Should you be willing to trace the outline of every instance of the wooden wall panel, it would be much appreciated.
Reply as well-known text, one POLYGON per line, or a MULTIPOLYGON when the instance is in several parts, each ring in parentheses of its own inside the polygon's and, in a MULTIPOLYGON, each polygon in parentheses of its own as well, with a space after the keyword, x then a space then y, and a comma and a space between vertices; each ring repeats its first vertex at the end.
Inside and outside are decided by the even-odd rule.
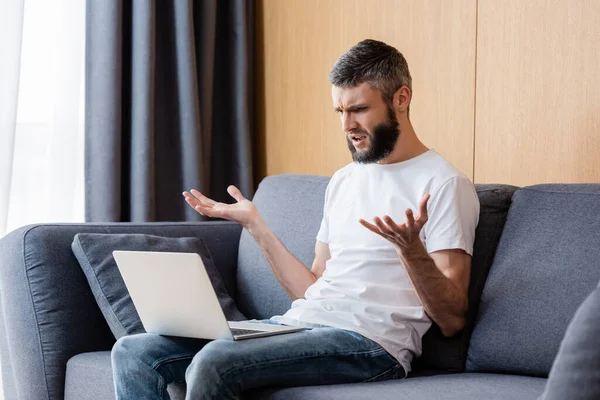
POLYGON ((475 181, 483 183, 508 183, 522 185, 551 182, 600 182, 600 0, 504 0, 479 0, 478 10, 475 163, 475 181))
POLYGON ((258 156, 256 172, 257 180, 265 176, 282 173, 331 174, 352 160, 338 118, 333 112, 328 72, 338 57, 354 44, 365 38, 380 39, 398 48, 406 57, 412 74, 414 98, 411 107, 411 119, 417 133, 427 146, 434 148, 470 177, 473 176, 476 4, 475 0, 271 0, 258 1, 257 18, 257 124, 258 138, 256 150, 258 156))

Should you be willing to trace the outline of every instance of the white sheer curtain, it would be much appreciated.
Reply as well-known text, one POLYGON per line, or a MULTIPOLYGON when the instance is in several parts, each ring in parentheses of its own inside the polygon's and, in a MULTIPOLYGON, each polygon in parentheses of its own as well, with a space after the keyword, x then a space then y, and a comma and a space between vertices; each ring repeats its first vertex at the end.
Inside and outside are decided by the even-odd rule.
POLYGON ((75 222, 84 220, 84 163, 84 88, 85 0, 0 0, 0 49, 1 53, 0 82, 0 236, 25 224, 45 222, 75 222))
POLYGON ((5 0, 0 2, 0 52, 2 59, 0 63, 0 238, 4 233, 7 225, 8 208, 12 170, 17 100, 20 58, 23 15, 23 0, 9 1, 5 0))

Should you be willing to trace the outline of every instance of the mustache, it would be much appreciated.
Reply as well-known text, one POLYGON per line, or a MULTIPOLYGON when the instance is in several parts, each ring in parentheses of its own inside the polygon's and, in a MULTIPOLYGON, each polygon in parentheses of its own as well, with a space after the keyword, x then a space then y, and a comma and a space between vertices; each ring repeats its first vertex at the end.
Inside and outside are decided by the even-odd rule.
POLYGON ((369 131, 358 129, 354 129, 356 130, 352 130, 347 133, 347 136, 349 136, 353 134, 361 134, 365 135, 370 138, 373 136, 368 132, 369 131))

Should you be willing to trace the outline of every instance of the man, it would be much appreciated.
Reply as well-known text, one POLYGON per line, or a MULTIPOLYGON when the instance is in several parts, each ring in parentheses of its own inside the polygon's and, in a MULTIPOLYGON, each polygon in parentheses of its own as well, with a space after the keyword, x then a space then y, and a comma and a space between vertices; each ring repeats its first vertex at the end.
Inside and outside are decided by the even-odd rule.
POLYGON ((409 119, 409 107, 412 95, 410 74, 405 59, 395 48, 374 40, 364 40, 340 57, 330 72, 334 108, 339 115, 354 162, 334 173, 326 191, 322 222, 317 237, 314 262, 310 271, 287 250, 265 223, 252 202, 244 198, 237 188, 230 186, 227 191, 237 201, 233 204, 217 203, 196 191, 184 192, 185 200, 201 214, 238 222, 255 238, 277 278, 295 301, 287 313, 272 318, 270 322, 304 326, 312 329, 293 334, 234 342, 225 340, 205 341, 145 334, 121 338, 115 345, 112 355, 116 390, 118 399, 167 399, 166 385, 171 382, 186 380, 188 399, 236 399, 245 390, 275 385, 294 386, 373 381, 406 377, 412 360, 421 354, 421 338, 434 320, 445 335, 452 336, 464 327, 473 241, 479 214, 479 203, 472 183, 434 151, 429 149, 417 138, 409 119))

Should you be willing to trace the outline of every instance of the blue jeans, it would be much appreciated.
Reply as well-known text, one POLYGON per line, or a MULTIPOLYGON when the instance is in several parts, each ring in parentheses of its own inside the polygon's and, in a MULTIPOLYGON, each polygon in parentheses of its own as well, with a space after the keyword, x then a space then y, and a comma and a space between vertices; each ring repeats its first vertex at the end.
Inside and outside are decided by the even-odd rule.
POLYGON ((112 349, 112 364, 117 400, 147 400, 170 399, 166 389, 169 383, 187 381, 186 399, 239 399, 243 391, 266 387, 286 387, 375 381, 405 377, 405 373, 399 362, 376 343, 354 332, 326 327, 319 327, 313 329, 290 334, 236 341, 222 340, 212 341, 162 336, 148 333, 123 337, 118 340, 112 349))

